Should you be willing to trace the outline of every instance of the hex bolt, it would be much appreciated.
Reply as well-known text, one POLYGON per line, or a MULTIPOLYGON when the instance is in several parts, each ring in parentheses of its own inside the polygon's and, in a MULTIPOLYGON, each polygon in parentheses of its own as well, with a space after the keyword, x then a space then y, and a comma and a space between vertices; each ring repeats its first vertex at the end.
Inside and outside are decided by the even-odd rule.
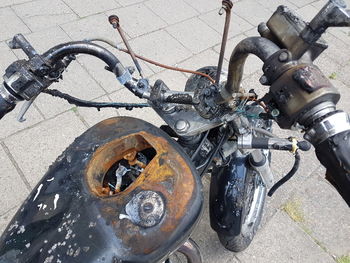
POLYGON ((289 56, 288 52, 282 52, 279 56, 279 60, 280 62, 284 62, 288 61, 289 57, 289 56))
POLYGON ((175 129, 180 132, 185 132, 190 127, 189 123, 185 120, 178 120, 175 125, 175 129))
POLYGON ((264 74, 259 80, 259 82, 263 85, 267 85, 268 83, 268 79, 264 74))

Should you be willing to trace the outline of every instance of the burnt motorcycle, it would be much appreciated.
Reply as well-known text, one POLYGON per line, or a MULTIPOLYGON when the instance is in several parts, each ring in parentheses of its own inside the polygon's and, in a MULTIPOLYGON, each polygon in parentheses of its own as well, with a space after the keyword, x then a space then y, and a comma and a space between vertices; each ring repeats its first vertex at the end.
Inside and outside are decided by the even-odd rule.
MULTIPOLYGON (((127 41, 117 16, 109 16, 109 21, 119 32, 125 44, 126 50, 105 39, 92 39, 61 44, 40 55, 20 33, 9 44, 12 49, 22 49, 29 59, 16 61, 7 68, 0 89, 0 118, 13 109, 18 101, 26 100, 20 118, 39 94, 44 93, 64 99, 75 106, 101 108, 107 107, 132 109, 139 107, 152 107, 167 124, 158 128, 143 120, 127 117, 110 118, 99 123, 77 138, 58 158, 25 201, 8 226, 0 240, 0 262, 170 262, 169 256, 177 251, 184 254, 188 262, 202 262, 198 246, 189 237, 201 217, 203 202, 201 178, 204 174, 211 174, 210 195, 210 221, 222 244, 231 251, 242 251, 250 244, 258 228, 262 216, 266 195, 270 196, 297 172, 300 160, 299 150, 306 151, 313 145, 320 161, 327 169, 327 178, 350 205, 350 122, 348 114, 335 108, 340 95, 313 62, 328 46, 321 36, 328 27, 350 26, 350 14, 342 0, 330 0, 310 23, 305 23, 296 13, 284 6, 280 6, 267 22, 259 25, 258 30, 261 36, 246 38, 237 45, 231 56, 227 75, 222 69, 232 6, 232 1, 224 0, 221 13, 227 13, 218 67, 204 67, 193 73, 182 92, 173 91, 161 80, 157 80, 152 86, 144 76, 138 58, 157 64, 134 53, 127 41), (117 80, 139 98, 147 99, 148 103, 109 103, 84 101, 48 87, 61 79, 65 70, 80 53, 97 57, 106 63, 106 69, 116 76, 117 80), (245 91, 241 84, 245 60, 252 53, 264 62, 261 84, 269 87, 268 92, 259 99, 254 90, 245 91), (294 166, 286 176, 276 183, 270 168, 270 150, 290 151, 295 159, 294 166), (305 141, 299 141, 295 138, 278 138, 272 132, 273 121, 284 129, 303 129, 305 141), (113 53, 96 44, 99 40, 131 55, 135 66, 125 68, 113 53), (140 77, 132 76, 136 68, 140 77)), ((171 69, 180 69, 161 65, 171 69)))

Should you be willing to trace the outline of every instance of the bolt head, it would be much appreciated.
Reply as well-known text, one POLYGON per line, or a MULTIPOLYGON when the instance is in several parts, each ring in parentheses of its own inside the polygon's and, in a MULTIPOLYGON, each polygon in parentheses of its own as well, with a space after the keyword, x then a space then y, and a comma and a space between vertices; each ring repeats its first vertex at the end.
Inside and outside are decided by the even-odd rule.
POLYGON ((175 129, 180 132, 184 132, 187 131, 190 126, 188 122, 185 120, 178 120, 175 125, 175 129))
POLYGON ((264 74, 259 80, 259 82, 263 85, 269 84, 268 83, 268 79, 264 74))
POLYGON ((289 56, 288 52, 282 52, 279 56, 279 60, 280 62, 284 62, 288 61, 289 57, 289 56))

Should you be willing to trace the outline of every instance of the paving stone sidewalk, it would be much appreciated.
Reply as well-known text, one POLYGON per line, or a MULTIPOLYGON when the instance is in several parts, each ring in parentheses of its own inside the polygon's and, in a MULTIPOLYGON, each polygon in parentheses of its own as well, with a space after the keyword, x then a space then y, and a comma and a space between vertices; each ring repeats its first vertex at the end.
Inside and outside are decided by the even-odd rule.
MULTIPOLYGON (((28 0, 0 0, 0 73, 12 62, 25 56, 21 51, 9 49, 6 43, 17 33, 23 33, 38 51, 43 52, 58 43, 92 37, 103 37, 120 42, 120 38, 108 23, 108 16, 115 13, 119 16, 132 46, 137 53, 166 64, 195 69, 209 65, 216 65, 219 54, 224 17, 217 14, 222 2, 217 0, 28 0)), ((245 252, 234 254, 222 248, 215 233, 210 229, 207 205, 203 220, 192 235, 202 249, 205 262, 350 262, 350 210, 334 190, 323 178, 325 173, 313 153, 303 154, 301 167, 296 177, 268 200, 262 226, 251 246, 245 252)), ((139 117, 158 125, 163 122, 151 109, 131 111, 104 109, 100 111, 76 108, 66 102, 43 94, 38 97, 26 116, 27 121, 23 123, 15 122, 20 107, 0 121, 0 183, 3 189, 0 193, 0 234, 25 198, 34 188, 51 163, 77 136, 96 123, 109 117, 123 115, 139 117)), ((112 75, 105 71, 103 63, 93 58, 82 56, 70 66, 63 79, 55 88, 86 100, 134 102, 140 101, 118 84, 112 75)), ((259 23, 267 20, 278 5, 283 4, 296 9, 308 22, 327 1, 299 0, 235 0, 225 64, 227 68, 229 54, 241 39, 258 34, 256 28, 259 23)), ((343 94, 339 107, 350 113, 350 51, 350 30, 346 28, 330 29, 325 37, 330 46, 316 63, 343 94)), ((171 72, 141 62, 143 69, 152 82, 160 78, 172 89, 182 90, 189 75, 176 72, 171 72)), ((262 92, 264 88, 260 86, 258 80, 261 75, 261 62, 252 56, 248 61, 243 84, 246 89, 254 88, 262 92)), ((278 176, 285 174, 292 165, 291 155, 284 153, 273 154, 273 171, 278 176)), ((116 54, 125 65, 132 65, 130 58, 124 54, 116 54)), ((279 130, 276 126, 276 133, 286 137, 292 134, 301 137, 299 133, 279 130)), ((204 178, 207 202, 209 178, 204 178)), ((349 7, 350 0, 346 0, 349 7)))

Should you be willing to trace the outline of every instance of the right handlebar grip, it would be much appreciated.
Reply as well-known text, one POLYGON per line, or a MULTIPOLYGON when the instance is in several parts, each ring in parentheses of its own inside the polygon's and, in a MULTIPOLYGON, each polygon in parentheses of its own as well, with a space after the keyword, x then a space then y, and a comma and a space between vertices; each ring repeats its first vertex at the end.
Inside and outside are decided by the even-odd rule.
POLYGON ((15 103, 11 103, 7 101, 2 97, 0 95, 0 119, 2 119, 4 115, 5 115, 14 109, 16 105, 15 103))
POLYGON ((315 146, 317 156, 319 160, 322 164, 327 169, 327 173, 326 178, 337 190, 350 207, 350 131, 346 131, 329 138, 321 143, 315 146))

